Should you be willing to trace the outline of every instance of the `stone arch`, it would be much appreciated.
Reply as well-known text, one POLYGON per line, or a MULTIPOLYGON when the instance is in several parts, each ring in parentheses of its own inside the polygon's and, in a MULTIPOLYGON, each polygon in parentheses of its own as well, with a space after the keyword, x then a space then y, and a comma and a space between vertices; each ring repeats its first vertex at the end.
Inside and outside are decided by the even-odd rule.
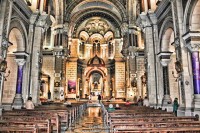
MULTIPOLYGON (((109 11, 102 9, 98 9, 99 8, 95 9, 91 9, 93 10, 89 9, 83 11, 85 12, 80 12, 80 14, 77 13, 77 14, 72 17, 72 20, 69 25, 70 25, 69 34, 75 32, 75 31, 81 22, 85 19, 95 16, 103 16, 103 18, 104 18, 110 22, 117 28, 120 30, 120 28, 121 22, 118 20, 120 20, 116 15, 109 11)), ((77 33, 76 36, 78 35, 77 33)), ((120 32, 122 31, 118 31, 120 32)))
MULTIPOLYGON (((195 26, 193 25, 194 27, 192 27, 192 23, 193 24, 198 23, 200 20, 200 18, 196 18, 193 16, 197 15, 195 16, 200 16, 200 14, 198 13, 200 9, 200 1, 198 0, 188 0, 188 2, 187 2, 184 14, 183 26, 184 25, 183 27, 184 33, 190 30, 191 29, 195 29, 196 31, 196 28, 194 28, 195 26)), ((198 29, 200 29, 200 25, 196 25, 198 29)))
POLYGON ((159 36, 159 40, 158 38, 159 42, 158 44, 159 44, 157 48, 157 52, 158 54, 161 50, 162 41, 161 43, 163 35, 164 34, 166 30, 170 28, 173 29, 173 21, 172 17, 167 17, 164 21, 160 29, 159 36))
POLYGON ((106 76, 106 74, 102 69, 98 68, 93 68, 89 70, 86 74, 86 78, 89 78, 90 76, 93 72, 97 72, 101 74, 104 79, 106 76))
POLYGON ((17 71, 18 66, 15 60, 16 58, 14 54, 14 52, 21 51, 26 51, 27 49, 27 34, 25 26, 21 20, 20 22, 20 19, 16 17, 13 17, 11 20, 8 37, 9 42, 13 43, 11 44, 13 45, 9 46, 7 53, 7 59, 6 57, 7 63, 7 70, 10 70, 10 75, 7 77, 5 83, 4 81, 3 101, 7 103, 12 103, 16 92, 17 73, 18 69, 17 71))
POLYGON ((176 57, 175 47, 171 44, 174 43, 174 32, 173 28, 169 25, 168 24, 168 28, 164 29, 162 34, 161 41, 161 45, 160 50, 163 51, 168 51, 173 52, 170 58, 171 60, 169 64, 168 65, 168 75, 169 81, 170 95, 173 100, 175 97, 179 97, 180 94, 179 93, 178 83, 176 79, 172 73, 173 73, 174 71, 176 76, 176 71, 175 67, 176 57))
POLYGON ((192 13, 190 19, 190 27, 192 31, 197 31, 195 30, 200 31, 200 12, 199 14, 200 6, 200 1, 198 1, 195 5, 195 6, 192 11, 192 13))
MULTIPOLYGON (((127 21, 126 11, 124 7, 120 2, 115 0, 111 0, 112 4, 115 6, 116 6, 122 17, 123 22, 124 21, 127 21)), ((80 3, 83 1, 81 0, 74 0, 67 6, 70 7, 66 9, 66 19, 65 20, 69 22, 70 20, 70 18, 71 14, 70 14, 75 7, 80 3)), ((109 1, 104 1, 107 2, 109 1)), ((102 0, 98 0, 100 1, 102 0)))
POLYGON ((14 29, 15 28, 19 30, 17 31, 21 32, 17 34, 21 34, 22 40, 23 38, 22 43, 18 43, 19 46, 17 47, 17 51, 27 51, 28 46, 27 48, 28 40, 27 39, 28 37, 25 26, 22 21, 18 18, 17 17, 13 17, 10 24, 10 28, 9 32, 10 30, 9 35, 13 28, 14 29))

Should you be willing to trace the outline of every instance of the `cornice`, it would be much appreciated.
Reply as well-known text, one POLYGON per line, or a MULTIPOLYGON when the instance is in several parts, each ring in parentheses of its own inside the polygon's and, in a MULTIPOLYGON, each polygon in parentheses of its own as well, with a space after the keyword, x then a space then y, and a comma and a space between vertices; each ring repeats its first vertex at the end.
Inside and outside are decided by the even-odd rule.
POLYGON ((171 4, 169 0, 162 0, 162 1, 159 5, 155 12, 157 19, 158 17, 158 22, 159 22, 166 17, 167 14, 171 11, 171 7, 170 4, 171 4))
POLYGON ((21 11, 21 15, 22 13, 24 17, 26 16, 27 21, 29 18, 30 15, 31 17, 32 11, 31 10, 27 5, 24 0, 15 0, 13 1, 14 3, 14 7, 17 8, 20 13, 21 11))

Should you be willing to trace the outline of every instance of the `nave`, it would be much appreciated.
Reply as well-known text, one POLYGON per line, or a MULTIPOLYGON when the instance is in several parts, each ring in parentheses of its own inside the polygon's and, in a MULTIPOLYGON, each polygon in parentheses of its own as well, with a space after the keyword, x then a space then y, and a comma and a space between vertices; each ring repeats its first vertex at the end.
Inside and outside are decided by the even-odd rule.
POLYGON ((200 133, 200 123, 198 118, 193 116, 182 116, 176 117, 172 112, 168 112, 164 110, 158 109, 142 106, 137 106, 137 104, 130 103, 128 106, 125 102, 117 102, 119 101, 111 102, 101 101, 101 107, 87 106, 89 105, 87 101, 72 102, 72 106, 70 107, 62 103, 47 103, 44 105, 39 106, 32 110, 22 109, 9 111, 4 110, 3 114, 0 118, 0 133, 81 133, 85 132, 90 133, 123 133, 127 132, 148 133, 200 133), (116 108, 116 104, 118 104, 120 108, 116 108))
POLYGON ((100 107, 88 107, 81 117, 77 119, 77 120, 72 126, 69 130, 66 131, 66 133, 79 133, 86 132, 101 133, 105 133, 109 132, 108 126, 107 128, 106 125, 105 125, 102 113, 102 108, 100 107))

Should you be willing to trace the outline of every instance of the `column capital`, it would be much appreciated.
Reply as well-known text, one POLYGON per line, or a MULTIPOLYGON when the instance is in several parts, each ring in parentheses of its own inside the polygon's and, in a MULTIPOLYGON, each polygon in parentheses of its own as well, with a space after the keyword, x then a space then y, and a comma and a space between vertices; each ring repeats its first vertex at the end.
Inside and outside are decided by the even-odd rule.
POLYGON ((28 56, 28 55, 29 54, 24 51, 16 51, 18 52, 14 52, 16 59, 15 60, 19 66, 23 66, 25 63, 28 56))
POLYGON ((169 2, 174 2, 176 0, 169 0, 169 2))
POLYGON ((121 27, 120 27, 123 35, 127 33, 128 31, 128 23, 124 22, 125 23, 122 23, 121 27))
POLYGON ((49 15, 45 13, 40 15, 38 21, 37 19, 36 26, 38 27, 42 27, 47 29, 52 23, 52 22, 49 15))
POLYGON ((54 56, 58 56, 59 57, 63 56, 65 51, 64 50, 62 46, 58 47, 54 47, 53 50, 54 56))
POLYGON ((33 13, 30 18, 30 23, 31 25, 35 24, 37 20, 39 17, 39 11, 37 11, 33 13))
POLYGON ((200 32, 198 31, 190 31, 186 33, 182 36, 185 42, 185 47, 188 48, 189 51, 192 52, 196 52, 194 51, 198 52, 200 47, 200 32))
POLYGON ((171 59, 170 58, 173 52, 167 51, 161 51, 161 52, 157 54, 160 60, 160 64, 161 63, 163 67, 166 66, 168 66, 169 62, 170 64, 171 59))

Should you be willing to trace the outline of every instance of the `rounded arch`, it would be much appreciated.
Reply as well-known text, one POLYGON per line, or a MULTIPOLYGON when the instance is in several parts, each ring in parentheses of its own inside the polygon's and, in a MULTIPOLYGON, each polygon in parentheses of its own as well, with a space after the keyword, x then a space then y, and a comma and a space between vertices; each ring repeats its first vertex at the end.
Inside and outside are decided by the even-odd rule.
POLYGON ((168 28, 168 30, 167 28, 162 37, 161 46, 161 51, 169 51, 174 52, 175 50, 173 46, 171 45, 174 41, 174 32, 172 28, 168 28))
POLYGON ((23 36, 22 34, 18 28, 12 28, 10 31, 9 36, 9 40, 12 44, 12 45, 8 47, 8 51, 7 54, 12 54, 17 51, 24 51, 24 46, 23 48, 24 43, 23 36))
MULTIPOLYGON (((3 96, 9 95, 9 97, 3 97, 3 101, 5 101, 8 103, 12 103, 15 95, 16 89, 17 76, 18 66, 15 60, 16 58, 13 52, 22 51, 26 51, 27 47, 27 34, 25 26, 23 22, 17 17, 12 17, 10 24, 10 26, 8 34, 8 40, 14 45, 9 46, 8 48, 6 60, 7 60, 7 70, 11 71, 10 72, 9 76, 6 78, 7 80, 8 81, 4 82, 4 90, 8 90, 3 92, 4 93, 3 96)), ((25 87, 23 84, 23 91, 27 91, 24 89, 25 87)), ((27 77, 23 77, 23 80, 27 79, 25 78, 27 77)), ((25 68, 23 72, 25 72, 25 68)), ((24 85, 24 82, 23 83, 24 85)))
MULTIPOLYGON (((171 44, 174 42, 175 38, 172 20, 170 17, 166 19, 163 24, 159 35, 160 45, 159 52, 166 51, 168 51, 173 52, 171 56, 170 55, 170 60, 171 60, 168 65, 168 78, 170 82, 169 83, 169 87, 171 94, 170 92, 170 96, 173 100, 176 97, 180 97, 179 90, 178 82, 176 82, 176 79, 172 73, 177 70, 175 70, 176 54, 179 54, 175 52, 175 47, 171 44)), ((163 67, 161 65, 157 68, 161 70, 160 77, 164 76, 162 75, 162 69, 163 67)), ((163 84, 163 81, 159 81, 161 82, 161 88, 163 84)))
MULTIPOLYGON (((110 22, 110 23, 120 30, 120 28, 121 22, 120 22, 118 17, 114 14, 113 14, 110 12, 106 10, 95 8, 97 9, 88 9, 83 12, 82 13, 81 11, 79 15, 78 13, 72 17, 72 20, 69 25, 70 25, 69 33, 73 34, 73 36, 77 37, 78 33, 77 35, 76 31, 78 28, 78 27, 83 21, 92 17, 96 17, 98 16, 103 18, 110 22)), ((119 31, 120 33, 122 32, 120 31, 119 31)))
MULTIPOLYGON (((22 39, 18 40, 17 47, 17 51, 27 51, 28 37, 25 26, 21 20, 17 17, 13 17, 11 20, 9 32, 9 35, 14 33, 11 32, 17 33, 14 35, 21 36, 19 37, 22 39)), ((13 43, 12 40, 9 39, 10 42, 13 43)))
POLYGON ((106 77, 106 73, 102 70, 98 68, 91 68, 86 74, 86 78, 89 78, 92 73, 97 72, 101 75, 102 75, 103 79, 104 78, 106 77))
MULTIPOLYGON (((122 19, 122 21, 127 21, 126 11, 124 7, 120 2, 115 0, 111 0, 110 2, 115 6, 117 8, 121 15, 122 19)), ((70 4, 69 2, 68 8, 66 10, 66 19, 65 19, 68 23, 70 20, 70 18, 72 10, 80 3, 83 1, 81 0, 73 0, 70 4)), ((109 2, 108 0, 103 1, 106 3, 107 2, 109 2)), ((103 2, 101 0, 96 0, 94 1, 98 1, 103 2)))
MULTIPOLYGON (((191 27, 192 23, 192 18, 194 13, 196 12, 194 12, 196 9, 197 13, 200 9, 200 6, 196 6, 198 5, 200 5, 199 2, 200 4, 200 1, 198 0, 188 0, 186 6, 184 14, 183 26, 184 24, 183 28, 184 27, 183 29, 185 33, 189 31, 191 27)), ((195 21, 199 20, 200 22, 200 18, 195 20, 193 21, 195 21)), ((198 27, 199 29, 200 27, 200 26, 198 27)))
POLYGON ((167 17, 164 21, 160 29, 159 36, 159 40, 158 38, 159 42, 158 44, 159 44, 157 48, 157 52, 158 54, 161 50, 162 52, 162 40, 163 36, 166 32, 168 29, 172 29, 173 31, 173 21, 172 17, 167 17))

